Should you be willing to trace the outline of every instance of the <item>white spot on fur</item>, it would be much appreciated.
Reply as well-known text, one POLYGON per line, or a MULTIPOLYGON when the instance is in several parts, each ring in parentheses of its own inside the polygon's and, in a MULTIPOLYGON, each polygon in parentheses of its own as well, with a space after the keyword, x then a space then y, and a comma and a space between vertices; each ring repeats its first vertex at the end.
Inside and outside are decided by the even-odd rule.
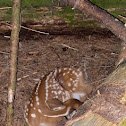
POLYGON ((68 83, 68 86, 71 87, 71 83, 68 83))
POLYGON ((37 101, 37 105, 40 105, 39 101, 38 103, 37 101))
POLYGON ((69 68, 69 72, 70 71, 73 69, 69 68))
POLYGON ((67 75, 65 74, 67 73, 63 73, 63 76, 67 75))
POLYGON ((27 105, 30 104, 30 101, 27 101, 26 103, 27 105))
POLYGON ((60 88, 58 85, 57 89, 59 90, 60 88))
POLYGON ((64 68, 64 70, 67 70, 67 68, 64 68))
POLYGON ((28 119, 26 117, 25 119, 28 124, 28 119))
POLYGON ((77 88, 72 88, 73 91, 77 90, 75 89, 77 88))
POLYGON ((67 71, 67 74, 71 73, 69 72, 71 71, 67 71))
POLYGON ((58 91, 59 96, 62 92, 61 89, 60 91, 58 91))
POLYGON ((78 71, 80 71, 79 67, 77 70, 78 71))
POLYGON ((55 69, 54 74, 55 77, 57 73, 57 69, 55 69))
POLYGON ((53 89, 51 92, 52 93, 54 93, 53 89))
POLYGON ((54 91, 54 94, 57 95, 57 93, 58 92, 54 91))
POLYGON ((47 124, 45 123, 40 123, 40 125, 38 126, 47 126, 47 124))
POLYGON ((54 97, 58 99, 58 96, 56 96, 54 97))
POLYGON ((67 107, 67 111, 65 113, 61 114, 60 113, 57 115, 43 115, 49 117, 54 117, 67 116, 68 115, 71 108, 72 107, 67 107))
POLYGON ((36 114, 31 114, 31 117, 36 118, 36 114))
POLYGON ((71 72, 74 74, 77 72, 73 71, 71 72))
MULTIPOLYGON (((50 76, 52 76, 52 71, 47 77, 45 83, 46 83, 45 87, 46 91, 47 92, 48 92, 48 87, 49 89, 48 83, 49 85, 48 81, 49 83, 50 76)), ((47 93, 46 94, 46 100, 48 100, 48 93, 47 93)))
POLYGON ((61 69, 59 69, 59 74, 61 71, 61 69))
POLYGON ((79 85, 76 83, 73 85, 76 87, 79 85))
POLYGON ((126 47, 123 47, 123 51, 124 49, 125 51, 126 47))
POLYGON ((38 111, 39 113, 43 113, 42 112, 39 108, 38 111))
POLYGON ((80 76, 82 75, 82 72, 81 72, 77 75, 80 76))
POLYGON ((31 102, 30 106, 33 107, 33 104, 31 102))

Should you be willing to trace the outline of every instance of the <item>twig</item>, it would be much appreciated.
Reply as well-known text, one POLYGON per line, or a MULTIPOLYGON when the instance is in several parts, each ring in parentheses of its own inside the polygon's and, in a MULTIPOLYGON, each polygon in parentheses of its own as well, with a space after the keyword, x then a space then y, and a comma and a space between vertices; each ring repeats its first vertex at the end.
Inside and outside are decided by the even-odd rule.
POLYGON ((13 8, 11 7, 4 7, 0 8, 0 10, 5 10, 13 8))
MULTIPOLYGON (((21 81, 19 80, 29 77, 31 75, 26 75, 21 78, 18 78, 17 81, 21 81)), ((38 72, 35 72, 31 74, 33 74, 33 75, 37 73, 38 72)))
POLYGON ((86 81, 88 81, 88 77, 87 68, 87 61, 86 60, 82 61, 84 62, 84 72, 86 81))
POLYGON ((21 4, 21 0, 13 0, 12 18, 12 23, 11 40, 11 46, 10 51, 11 49, 10 56, 10 74, 8 86, 8 98, 7 103, 8 101, 7 105, 6 118, 6 126, 13 126, 14 124, 14 100, 16 92, 16 88, 17 82, 16 84, 17 70, 18 57, 18 53, 19 47, 18 49, 19 40, 20 24, 20 20, 21 8, 20 10, 21 4))
POLYGON ((9 55, 9 53, 1 51, 0 52, 0 53, 9 55))
POLYGON ((126 20, 126 17, 121 15, 119 15, 119 17, 125 20, 126 20))
POLYGON ((61 45, 68 48, 75 50, 76 51, 80 51, 78 49, 74 48, 62 43, 63 44, 59 44, 57 45, 61 45))
POLYGON ((54 48, 52 47, 51 46, 52 51, 57 55, 57 56, 61 61, 61 58, 54 48))
POLYGON ((5 38, 9 38, 10 39, 12 37, 8 36, 4 36, 5 38))
POLYGON ((106 78, 102 78, 104 79, 100 79, 96 81, 89 83, 92 84, 93 84, 104 81, 106 78))
POLYGON ((30 7, 34 9, 32 5, 26 0, 25 1, 30 7))
MULTIPOLYGON (((24 29, 36 32, 42 34, 49 35, 49 33, 43 32, 33 29, 26 27, 21 25, 20 27, 24 29)), ((7 25, 12 26, 10 24, 6 22, 7 25)))
POLYGON ((43 32, 29 28, 27 27, 21 26, 21 28, 22 28, 33 31, 39 33, 47 35, 49 35, 49 33, 43 32))

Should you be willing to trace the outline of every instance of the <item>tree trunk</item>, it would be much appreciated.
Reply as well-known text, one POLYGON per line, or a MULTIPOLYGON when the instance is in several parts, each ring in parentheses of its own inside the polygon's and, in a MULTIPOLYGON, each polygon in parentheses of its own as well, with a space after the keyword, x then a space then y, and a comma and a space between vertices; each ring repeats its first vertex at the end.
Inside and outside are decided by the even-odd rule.
POLYGON ((12 12, 12 25, 11 40, 11 47, 10 62, 10 80, 8 86, 8 100, 7 115, 7 121, 6 125, 9 126, 13 126, 13 124, 14 118, 13 120, 14 114, 14 99, 16 87, 16 79, 17 69, 17 65, 18 49, 19 36, 20 26, 20 10, 21 0, 14 0, 12 12))

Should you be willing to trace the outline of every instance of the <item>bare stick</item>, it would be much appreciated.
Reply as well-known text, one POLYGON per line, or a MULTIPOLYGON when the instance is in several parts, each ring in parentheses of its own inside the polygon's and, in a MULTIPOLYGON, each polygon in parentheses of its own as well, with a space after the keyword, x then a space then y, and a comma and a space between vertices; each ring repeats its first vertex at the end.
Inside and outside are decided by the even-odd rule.
POLYGON ((126 17, 121 15, 119 15, 119 17, 125 20, 126 20, 126 17))
POLYGON ((76 51, 80 51, 78 49, 74 48, 62 43, 63 44, 59 44, 57 45, 61 45, 70 49, 72 49, 76 51))
POLYGON ((9 55, 9 53, 1 51, 0 52, 1 54, 5 54, 9 55))
MULTIPOLYGON (((49 35, 49 33, 43 32, 33 29, 23 26, 20 26, 21 28, 35 32, 42 34, 49 35)), ((5 23, 10 26, 12 26, 8 23, 5 23)))
POLYGON ((0 8, 0 10, 5 10, 13 8, 11 7, 4 7, 0 8))
MULTIPOLYGON (((26 75, 20 78, 17 78, 17 81, 21 81, 19 80, 24 79, 26 78, 31 76, 30 75, 26 75)), ((32 74, 35 75, 33 74, 37 74, 37 72, 33 72, 32 74)))
POLYGON ((11 40, 11 47, 10 60, 11 58, 10 63, 10 77, 8 87, 8 101, 7 114, 6 121, 7 119, 6 126, 13 126, 14 120, 14 99, 16 87, 17 70, 17 60, 18 54, 17 56, 18 48, 19 36, 20 26, 19 28, 20 24, 20 12, 21 0, 13 0, 14 5, 13 3, 12 14, 12 25, 11 40))
POLYGON ((3 36, 6 38, 10 39, 12 37, 8 36, 3 36))
POLYGON ((22 26, 20 27, 22 28, 36 32, 47 35, 49 35, 49 33, 43 32, 29 28, 22 26))

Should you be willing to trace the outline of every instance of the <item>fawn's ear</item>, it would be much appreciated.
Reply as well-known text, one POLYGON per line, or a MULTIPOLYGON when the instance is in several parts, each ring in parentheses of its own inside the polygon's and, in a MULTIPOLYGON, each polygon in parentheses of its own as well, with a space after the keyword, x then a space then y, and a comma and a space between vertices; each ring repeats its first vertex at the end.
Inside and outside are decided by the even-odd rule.
POLYGON ((62 110, 62 109, 66 108, 66 105, 62 102, 59 100, 55 98, 53 99, 48 99, 46 102, 48 106, 49 109, 56 111, 62 110))

